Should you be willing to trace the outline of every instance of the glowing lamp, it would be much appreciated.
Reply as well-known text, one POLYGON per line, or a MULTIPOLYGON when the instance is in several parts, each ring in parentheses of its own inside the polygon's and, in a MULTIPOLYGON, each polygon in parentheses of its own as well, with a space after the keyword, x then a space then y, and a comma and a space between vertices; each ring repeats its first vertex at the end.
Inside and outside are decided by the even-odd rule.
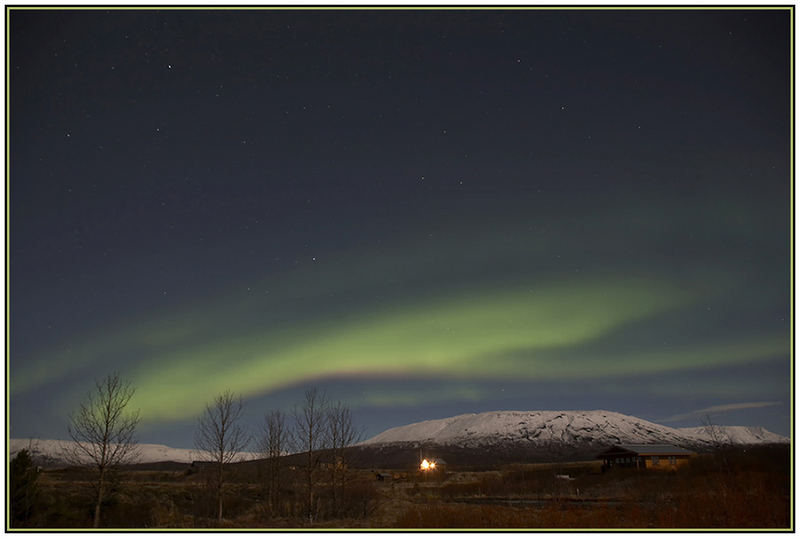
POLYGON ((423 459, 420 465, 420 469, 423 471, 434 470, 436 466, 436 462, 428 462, 428 460, 427 459, 423 459))

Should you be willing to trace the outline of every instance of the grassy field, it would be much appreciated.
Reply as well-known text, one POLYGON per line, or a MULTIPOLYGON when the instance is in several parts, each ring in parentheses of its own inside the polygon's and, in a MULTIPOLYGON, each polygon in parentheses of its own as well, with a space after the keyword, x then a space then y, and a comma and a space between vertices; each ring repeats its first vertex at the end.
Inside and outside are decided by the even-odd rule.
MULTIPOLYGON (((206 473, 184 470, 131 470, 118 472, 102 512, 102 526, 114 528, 310 528, 586 528, 590 529, 619 528, 790 528, 790 450, 783 446, 728 451, 694 457, 689 465, 674 472, 621 470, 601 474, 599 462, 503 465, 491 470, 471 471, 452 468, 428 474, 411 469, 350 469, 344 488, 334 499, 323 470, 318 475, 311 518, 301 469, 284 468, 276 498, 270 503, 263 474, 254 465, 231 469, 225 489, 223 521, 215 520, 215 498, 206 473), (376 472, 384 473, 384 480, 377 480, 376 472)), ((46 528, 83 528, 91 526, 93 510, 91 477, 84 469, 44 470, 37 479, 31 508, 15 526, 46 528)))

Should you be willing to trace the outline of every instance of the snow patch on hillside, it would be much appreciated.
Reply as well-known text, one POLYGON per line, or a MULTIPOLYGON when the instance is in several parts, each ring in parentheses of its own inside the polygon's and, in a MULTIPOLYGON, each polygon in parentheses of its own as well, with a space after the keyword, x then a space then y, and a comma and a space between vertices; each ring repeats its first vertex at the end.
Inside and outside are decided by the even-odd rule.
POLYGON ((714 425, 709 427, 678 428, 679 431, 689 436, 695 437, 710 442, 718 444, 749 444, 772 443, 788 443, 789 439, 769 431, 762 427, 730 426, 718 426, 714 425))
MULTIPOLYGON (((525 444, 529 446, 597 444, 640 444, 657 443, 694 446, 711 445, 716 441, 702 428, 675 429, 635 417, 604 410, 586 411, 500 411, 461 415, 437 420, 431 420, 393 428, 361 443, 367 445, 398 443, 420 443, 469 447, 485 446, 503 443, 525 444)), ((788 439, 759 428, 718 426, 718 440, 724 437, 723 443, 742 444, 752 444, 774 442, 788 442, 788 439)))
MULTIPOLYGON (((42 439, 23 439, 11 439, 8 449, 12 459, 16 453, 23 449, 29 450, 34 458, 52 462, 65 462, 64 451, 75 445, 73 441, 42 439)), ((208 459, 208 456, 194 449, 181 449, 158 444, 137 444, 139 455, 136 463, 149 463, 170 461, 181 463, 191 463, 192 461, 208 459)), ((254 459, 259 457, 256 453, 241 453, 242 459, 254 459)))

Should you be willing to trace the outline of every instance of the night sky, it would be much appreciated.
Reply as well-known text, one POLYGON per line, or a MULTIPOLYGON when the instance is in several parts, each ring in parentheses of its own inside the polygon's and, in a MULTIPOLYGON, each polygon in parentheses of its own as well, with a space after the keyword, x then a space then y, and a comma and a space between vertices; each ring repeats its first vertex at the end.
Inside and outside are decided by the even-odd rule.
POLYGON ((349 405, 367 436, 408 422, 493 410, 608 409, 673 426, 697 426, 707 413, 718 424, 759 425, 786 436, 790 428, 790 10, 151 10, 10 10, 8 235, 9 277, 8 387, 11 437, 65 438, 68 414, 93 386, 93 379, 118 370, 138 388, 133 405, 141 410, 140 440, 191 448, 196 419, 212 396, 228 388, 244 396, 248 424, 254 427, 270 409, 291 410, 307 387, 318 386, 349 405))

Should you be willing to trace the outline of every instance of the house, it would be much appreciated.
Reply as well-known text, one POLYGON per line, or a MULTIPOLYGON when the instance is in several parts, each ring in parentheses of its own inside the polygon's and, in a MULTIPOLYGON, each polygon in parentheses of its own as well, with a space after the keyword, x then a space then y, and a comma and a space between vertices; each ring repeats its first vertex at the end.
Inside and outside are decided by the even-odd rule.
POLYGON ((597 455, 596 459, 603 459, 603 471, 613 468, 626 468, 672 470, 687 464, 689 459, 696 453, 673 445, 621 444, 615 445, 597 455))
POLYGON ((219 464, 213 461, 193 460, 186 472, 188 474, 192 474, 211 469, 215 468, 219 464))
POLYGON ((433 461, 435 464, 437 469, 443 472, 447 470, 447 462, 442 458, 434 458, 433 461))
POLYGON ((440 458, 431 458, 423 458, 419 466, 420 471, 426 472, 445 471, 447 463, 444 459, 440 458))

